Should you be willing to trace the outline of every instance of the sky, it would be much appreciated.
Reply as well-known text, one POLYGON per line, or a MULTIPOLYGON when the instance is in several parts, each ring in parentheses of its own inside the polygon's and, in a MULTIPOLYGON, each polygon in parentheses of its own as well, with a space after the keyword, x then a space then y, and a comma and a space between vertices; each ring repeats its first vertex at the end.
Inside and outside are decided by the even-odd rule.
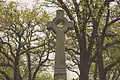
MULTIPOLYGON (((25 3, 27 8, 33 9, 32 8, 35 0, 5 0, 9 2, 10 1, 15 1, 25 3)), ((74 73, 69 71, 67 71, 67 80, 72 80, 72 78, 76 78, 78 76, 74 73)), ((47 10, 47 12, 51 12, 49 11, 53 12, 56 10, 51 8, 45 8, 44 6, 45 10, 47 10)), ((45 0, 40 0, 38 1, 43 2, 45 0)))

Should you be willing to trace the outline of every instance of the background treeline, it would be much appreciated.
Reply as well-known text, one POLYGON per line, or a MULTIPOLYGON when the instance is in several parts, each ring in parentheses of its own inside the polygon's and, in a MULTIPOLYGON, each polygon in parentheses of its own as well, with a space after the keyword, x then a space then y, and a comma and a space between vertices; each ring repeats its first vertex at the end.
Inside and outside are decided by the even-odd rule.
POLYGON ((51 20, 56 16, 49 15, 49 13, 40 6, 49 7, 53 7, 56 9, 63 9, 65 13, 65 16, 70 20, 74 22, 74 30, 70 31, 67 32, 65 36, 66 56, 67 62, 66 60, 67 66, 66 64, 67 69, 71 71, 76 73, 78 76, 78 80, 119 80, 120 78, 120 1, 118 0, 63 0, 45 0, 45 2, 43 3, 38 3, 39 7, 35 7, 32 9, 24 8, 20 8, 20 6, 15 2, 10 2, 8 3, 4 2, 0 2, 0 77, 1 77, 7 80, 53 80, 53 78, 50 72, 53 71, 54 64, 55 42, 55 34, 52 32, 47 30, 47 26, 46 25, 47 21, 51 20))

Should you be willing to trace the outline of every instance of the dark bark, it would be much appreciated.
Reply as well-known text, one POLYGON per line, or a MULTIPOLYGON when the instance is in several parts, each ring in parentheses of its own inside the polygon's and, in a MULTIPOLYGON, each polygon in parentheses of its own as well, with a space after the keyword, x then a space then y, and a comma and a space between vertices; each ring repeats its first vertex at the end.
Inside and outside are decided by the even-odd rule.
POLYGON ((18 60, 19 62, 18 56, 15 57, 14 70, 14 80, 19 80, 18 73, 18 69, 19 71, 18 66, 19 68, 19 64, 18 60))
POLYGON ((22 80, 21 75, 20 77, 19 66, 19 60, 21 47, 21 36, 18 35, 19 39, 19 44, 18 48, 16 52, 16 55, 14 59, 15 59, 14 64, 14 80, 22 80))
POLYGON ((82 30, 80 38, 80 79, 83 80, 89 80, 89 76, 88 78, 89 72, 89 55, 86 48, 86 35, 84 30, 82 30))
MULTIPOLYGON (((99 70, 99 76, 100 80, 106 80, 106 75, 104 69, 103 57, 102 56, 103 45, 105 37, 106 31, 108 27, 107 25, 108 25, 110 13, 109 9, 108 8, 108 12, 107 13, 105 25, 102 31, 102 34, 100 38, 97 38, 97 48, 96 52, 97 62, 99 70)), ((100 14, 99 17, 101 17, 104 9, 104 7, 102 8, 101 6, 101 9, 99 13, 100 14)), ((107 0, 104 2, 104 6, 107 6, 109 8, 109 0, 107 3, 107 0)), ((96 24, 99 24, 99 20, 98 23, 96 24)))
POLYGON ((16 55, 15 59, 14 68, 14 80, 20 80, 19 77, 19 55, 16 55))
POLYGON ((80 61, 80 80, 89 80, 89 76, 88 78, 89 73, 89 69, 88 58, 89 58, 88 55, 87 56, 84 52, 81 56, 80 61), (86 55, 86 56, 85 57, 85 55, 86 55))
POLYGON ((99 49, 96 53, 97 58, 97 62, 99 71, 99 76, 100 80, 106 80, 106 76, 104 71, 103 58, 101 52, 99 52, 99 49))
POLYGON ((27 50, 27 54, 26 52, 27 56, 28 61, 27 59, 28 69, 28 80, 31 80, 31 76, 32 78, 31 73, 31 64, 30 55, 27 50))

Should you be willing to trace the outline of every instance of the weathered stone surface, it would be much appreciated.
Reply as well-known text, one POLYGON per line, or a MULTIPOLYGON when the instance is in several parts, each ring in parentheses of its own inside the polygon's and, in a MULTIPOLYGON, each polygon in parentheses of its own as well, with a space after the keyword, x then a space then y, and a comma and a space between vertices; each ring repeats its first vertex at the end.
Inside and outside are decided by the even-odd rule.
POLYGON ((65 52, 64 40, 65 32, 67 32, 67 30, 72 29, 73 29, 73 22, 68 21, 64 16, 64 11, 60 10, 57 10, 57 12, 56 16, 53 20, 52 22, 48 22, 47 24, 47 28, 53 30, 56 34, 56 48, 55 63, 54 78, 54 80, 67 80, 66 67, 65 52), (60 23, 64 24, 63 25, 63 28, 61 29, 56 26, 60 23))

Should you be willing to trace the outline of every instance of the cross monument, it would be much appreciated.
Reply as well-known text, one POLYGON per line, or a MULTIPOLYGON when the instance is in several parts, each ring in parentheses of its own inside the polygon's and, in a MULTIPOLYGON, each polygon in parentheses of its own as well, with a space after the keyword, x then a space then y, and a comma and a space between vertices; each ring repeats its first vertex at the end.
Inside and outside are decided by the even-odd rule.
POLYGON ((53 20, 48 22, 47 25, 48 31, 50 29, 54 31, 56 34, 56 50, 55 54, 56 52, 55 57, 55 65, 54 76, 54 80, 67 80, 66 67, 65 51, 64 40, 65 32, 66 32, 71 29, 73 29, 73 24, 74 26, 73 22, 67 20, 64 16, 64 11, 62 10, 57 10, 57 12, 56 16, 53 20), (62 27, 61 28, 57 26, 60 24, 62 24, 62 27))

